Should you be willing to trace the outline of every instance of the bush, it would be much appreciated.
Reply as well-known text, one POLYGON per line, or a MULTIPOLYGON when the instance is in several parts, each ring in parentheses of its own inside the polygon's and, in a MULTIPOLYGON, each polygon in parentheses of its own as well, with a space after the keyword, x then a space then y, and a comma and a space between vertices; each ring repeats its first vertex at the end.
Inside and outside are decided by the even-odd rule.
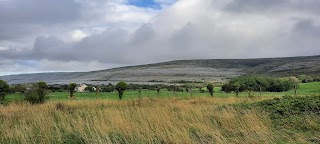
POLYGON ((320 131, 320 124, 315 125, 311 126, 307 124, 306 125, 305 118, 308 117, 313 117, 315 121, 320 121, 320 115, 319 117, 320 109, 320 96, 315 96, 297 97, 285 96, 282 98, 276 98, 269 100, 262 101, 257 103, 251 104, 251 106, 258 107, 262 108, 263 110, 268 112, 270 117, 272 120, 275 127, 279 127, 280 128, 284 126, 289 126, 293 128, 294 129, 303 130, 307 130, 320 131))
POLYGON ((32 87, 31 87, 26 91, 25 96, 25 100, 31 103, 32 104, 37 104, 44 103, 49 97, 47 95, 48 91, 47 90, 47 84, 44 82, 39 82, 37 83, 32 85, 32 87))
POLYGON ((104 92, 113 92, 115 89, 114 84, 113 86, 110 82, 107 86, 103 85, 101 88, 103 93, 104 92))
POLYGON ((70 97, 72 98, 74 95, 74 91, 77 86, 77 84, 76 83, 73 83, 69 84, 69 89, 70 97))
POLYGON ((93 92, 93 86, 89 85, 84 89, 86 92, 93 92))
POLYGON ((207 88, 211 96, 213 96, 214 88, 213 84, 209 84, 208 83, 207 88))
POLYGON ((4 100, 6 95, 9 91, 9 86, 5 81, 1 80, 0 81, 0 101, 3 101, 4 100))
POLYGON ((237 77, 230 80, 229 83, 226 84, 222 86, 222 91, 229 92, 233 91, 237 93, 243 91, 260 91, 279 92, 288 91, 294 88, 294 86, 298 83, 294 80, 290 79, 282 79, 274 78, 266 76, 240 76, 242 77, 237 77))
POLYGON ((128 86, 125 82, 119 82, 115 87, 116 91, 117 90, 119 94, 119 99, 121 100, 125 90, 129 87, 128 86))
POLYGON ((10 93, 14 93, 18 92, 23 93, 26 91, 26 86, 21 84, 15 84, 17 85, 12 85, 10 88, 10 93))

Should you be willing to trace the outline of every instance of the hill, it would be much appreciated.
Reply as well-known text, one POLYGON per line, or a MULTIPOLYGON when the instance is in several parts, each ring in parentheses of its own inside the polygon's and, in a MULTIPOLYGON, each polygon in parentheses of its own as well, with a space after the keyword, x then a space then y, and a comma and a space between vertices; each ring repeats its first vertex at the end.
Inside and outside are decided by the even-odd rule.
POLYGON ((119 81, 125 81, 131 83, 147 83, 151 84, 158 83, 169 83, 173 81, 185 80, 188 81, 215 81, 219 82, 224 81, 232 77, 249 74, 260 74, 278 76, 301 75, 299 74, 314 75, 320 75, 320 56, 307 56, 303 57, 295 57, 273 58, 249 59, 212 59, 182 60, 151 64, 116 68, 104 70, 87 72, 67 72, 47 73, 27 74, 3 76, 0 76, 0 78, 11 84, 36 82, 41 80, 51 84, 67 84, 71 82, 98 84, 115 83, 119 81))

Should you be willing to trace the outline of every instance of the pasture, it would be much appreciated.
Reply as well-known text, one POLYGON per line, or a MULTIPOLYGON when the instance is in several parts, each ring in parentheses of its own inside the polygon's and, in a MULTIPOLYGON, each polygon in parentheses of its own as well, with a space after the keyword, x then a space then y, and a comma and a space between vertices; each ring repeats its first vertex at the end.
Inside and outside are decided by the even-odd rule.
POLYGON ((139 91, 125 91, 124 100, 118 100, 117 92, 101 93, 97 100, 95 93, 76 93, 76 100, 69 100, 67 92, 50 93, 50 100, 43 104, 32 105, 24 101, 22 94, 12 94, 7 97, 8 104, 0 108, 0 143, 142 143, 246 143, 315 143, 320 142, 320 116, 316 113, 319 109, 320 96, 313 96, 304 100, 305 95, 320 95, 320 83, 300 84, 299 97, 285 99, 280 97, 287 95, 294 95, 293 91, 278 93, 262 93, 261 97, 256 91, 253 97, 248 97, 246 92, 235 98, 234 93, 222 93, 219 87, 215 88, 215 97, 210 97, 208 92, 202 93, 195 88, 192 97, 186 92, 173 92, 162 90, 159 98, 156 91, 143 90, 139 100, 139 91), (287 104, 293 108, 295 115, 290 114, 292 110, 286 109, 287 104), (269 102, 275 103, 278 107, 270 107, 269 102), (281 99, 272 99, 276 97, 281 99), (259 104, 262 100, 264 103, 259 104))
MULTIPOLYGON (((206 92, 202 92, 198 89, 193 89, 192 96, 191 96, 190 92, 177 92, 169 91, 165 89, 162 89, 159 97, 157 91, 149 90, 141 90, 141 98, 177 98, 181 99, 195 97, 210 97, 209 93, 206 91, 206 87, 202 89, 206 92)), ((320 82, 314 82, 312 83, 302 83, 299 85, 298 94, 299 96, 314 95, 320 95, 320 82)), ((49 101, 64 100, 69 100, 69 92, 50 92, 49 95, 49 101)), ((95 92, 91 92, 77 93, 76 91, 75 95, 77 100, 82 100, 97 99, 95 92)), ((277 97, 288 95, 294 96, 294 89, 286 92, 261 92, 261 96, 265 96, 272 97, 272 96, 277 97)), ((118 100, 118 94, 115 90, 115 92, 105 92, 99 93, 98 99, 114 100, 118 100)), ((139 92, 136 90, 129 90, 124 93, 123 100, 132 100, 139 99, 139 92)), ((227 97, 231 97, 235 96, 235 93, 226 93, 221 91, 221 87, 214 87, 214 96, 222 98, 227 97)), ((14 94, 10 94, 6 96, 6 100, 10 102, 13 101, 19 101, 23 100, 23 95, 20 93, 16 93, 14 94)), ((238 95, 241 97, 245 97, 248 96, 248 92, 242 92, 238 95)), ((260 93, 258 92, 250 92, 254 96, 260 96, 260 93)))

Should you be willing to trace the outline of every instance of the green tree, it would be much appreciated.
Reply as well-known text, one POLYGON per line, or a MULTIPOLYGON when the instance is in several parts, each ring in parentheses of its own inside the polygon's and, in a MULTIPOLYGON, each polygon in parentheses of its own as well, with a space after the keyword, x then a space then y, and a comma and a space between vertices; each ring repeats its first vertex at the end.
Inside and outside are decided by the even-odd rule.
POLYGON ((69 90, 70 96, 72 99, 74 95, 74 91, 77 86, 77 84, 76 83, 73 83, 69 84, 69 90))
POLYGON ((12 93, 21 92, 19 93, 24 93, 26 90, 26 86, 25 86, 21 84, 15 84, 17 85, 12 85, 10 90, 12 93))
POLYGON ((124 93, 124 92, 128 87, 127 83, 123 82, 119 82, 115 87, 115 88, 118 92, 119 96, 120 101, 121 100, 124 93))
POLYGON ((232 86, 234 87, 234 91, 235 91, 237 97, 239 94, 240 88, 241 86, 239 82, 235 82, 235 84, 234 82, 232 86))
POLYGON ((207 88, 211 96, 213 97, 214 88, 213 83, 212 85, 211 83, 207 85, 207 88))
POLYGON ((0 81, 0 101, 3 101, 4 100, 6 95, 9 91, 9 86, 5 81, 1 80, 0 81))
POLYGON ((32 87, 26 91, 25 96, 25 100, 31 103, 32 104, 37 104, 44 103, 46 99, 50 98, 47 95, 48 91, 47 89, 48 87, 46 83, 44 82, 39 82, 37 83, 32 85, 32 87))
POLYGON ((93 86, 89 85, 83 90, 90 92, 93 92, 93 86))

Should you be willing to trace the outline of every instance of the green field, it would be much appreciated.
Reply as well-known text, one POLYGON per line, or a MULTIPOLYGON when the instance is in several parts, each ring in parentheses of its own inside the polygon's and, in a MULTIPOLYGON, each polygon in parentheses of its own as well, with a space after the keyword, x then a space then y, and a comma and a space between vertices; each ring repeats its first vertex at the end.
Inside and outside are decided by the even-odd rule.
MULTIPOLYGON (((320 93, 320 82, 316 82, 312 83, 304 83, 300 84, 298 91, 298 95, 302 96, 309 95, 319 95, 320 93)), ((177 92, 167 91, 166 89, 162 89, 160 94, 160 98, 189 98, 191 97, 190 93, 184 92, 177 92)), ((51 92, 53 93, 49 93, 49 99, 54 101, 55 100, 65 100, 69 99, 69 94, 66 92, 51 92)), ((116 92, 104 92, 99 94, 99 99, 107 99, 114 100, 118 99, 118 93, 116 92)), ((75 93, 76 98, 77 100, 86 99, 96 99, 96 94, 94 93, 87 92, 85 93, 75 93)), ((275 96, 294 95, 294 91, 292 89, 291 91, 285 92, 262 92, 261 95, 264 96, 275 96)), ((126 100, 138 99, 139 93, 138 91, 130 90, 129 90, 125 92, 123 99, 126 100)), ((158 98, 158 95, 156 91, 146 90, 142 90, 141 95, 142 98, 158 98)), ((226 97, 235 96, 235 93, 226 93, 221 91, 221 87, 215 87, 215 91, 214 96, 217 97, 226 97)), ((19 101, 23 99, 23 94, 17 93, 13 94, 10 94, 6 96, 6 100, 10 102, 11 101, 19 101)), ((210 96, 208 92, 202 93, 198 89, 194 89, 192 95, 194 97, 208 97, 210 96)), ((248 96, 248 92, 243 92, 238 95, 242 97, 247 96, 248 96)), ((260 92, 252 92, 252 95, 256 96, 260 96, 260 92)), ((207 90, 204 87, 203 90, 207 90)))

